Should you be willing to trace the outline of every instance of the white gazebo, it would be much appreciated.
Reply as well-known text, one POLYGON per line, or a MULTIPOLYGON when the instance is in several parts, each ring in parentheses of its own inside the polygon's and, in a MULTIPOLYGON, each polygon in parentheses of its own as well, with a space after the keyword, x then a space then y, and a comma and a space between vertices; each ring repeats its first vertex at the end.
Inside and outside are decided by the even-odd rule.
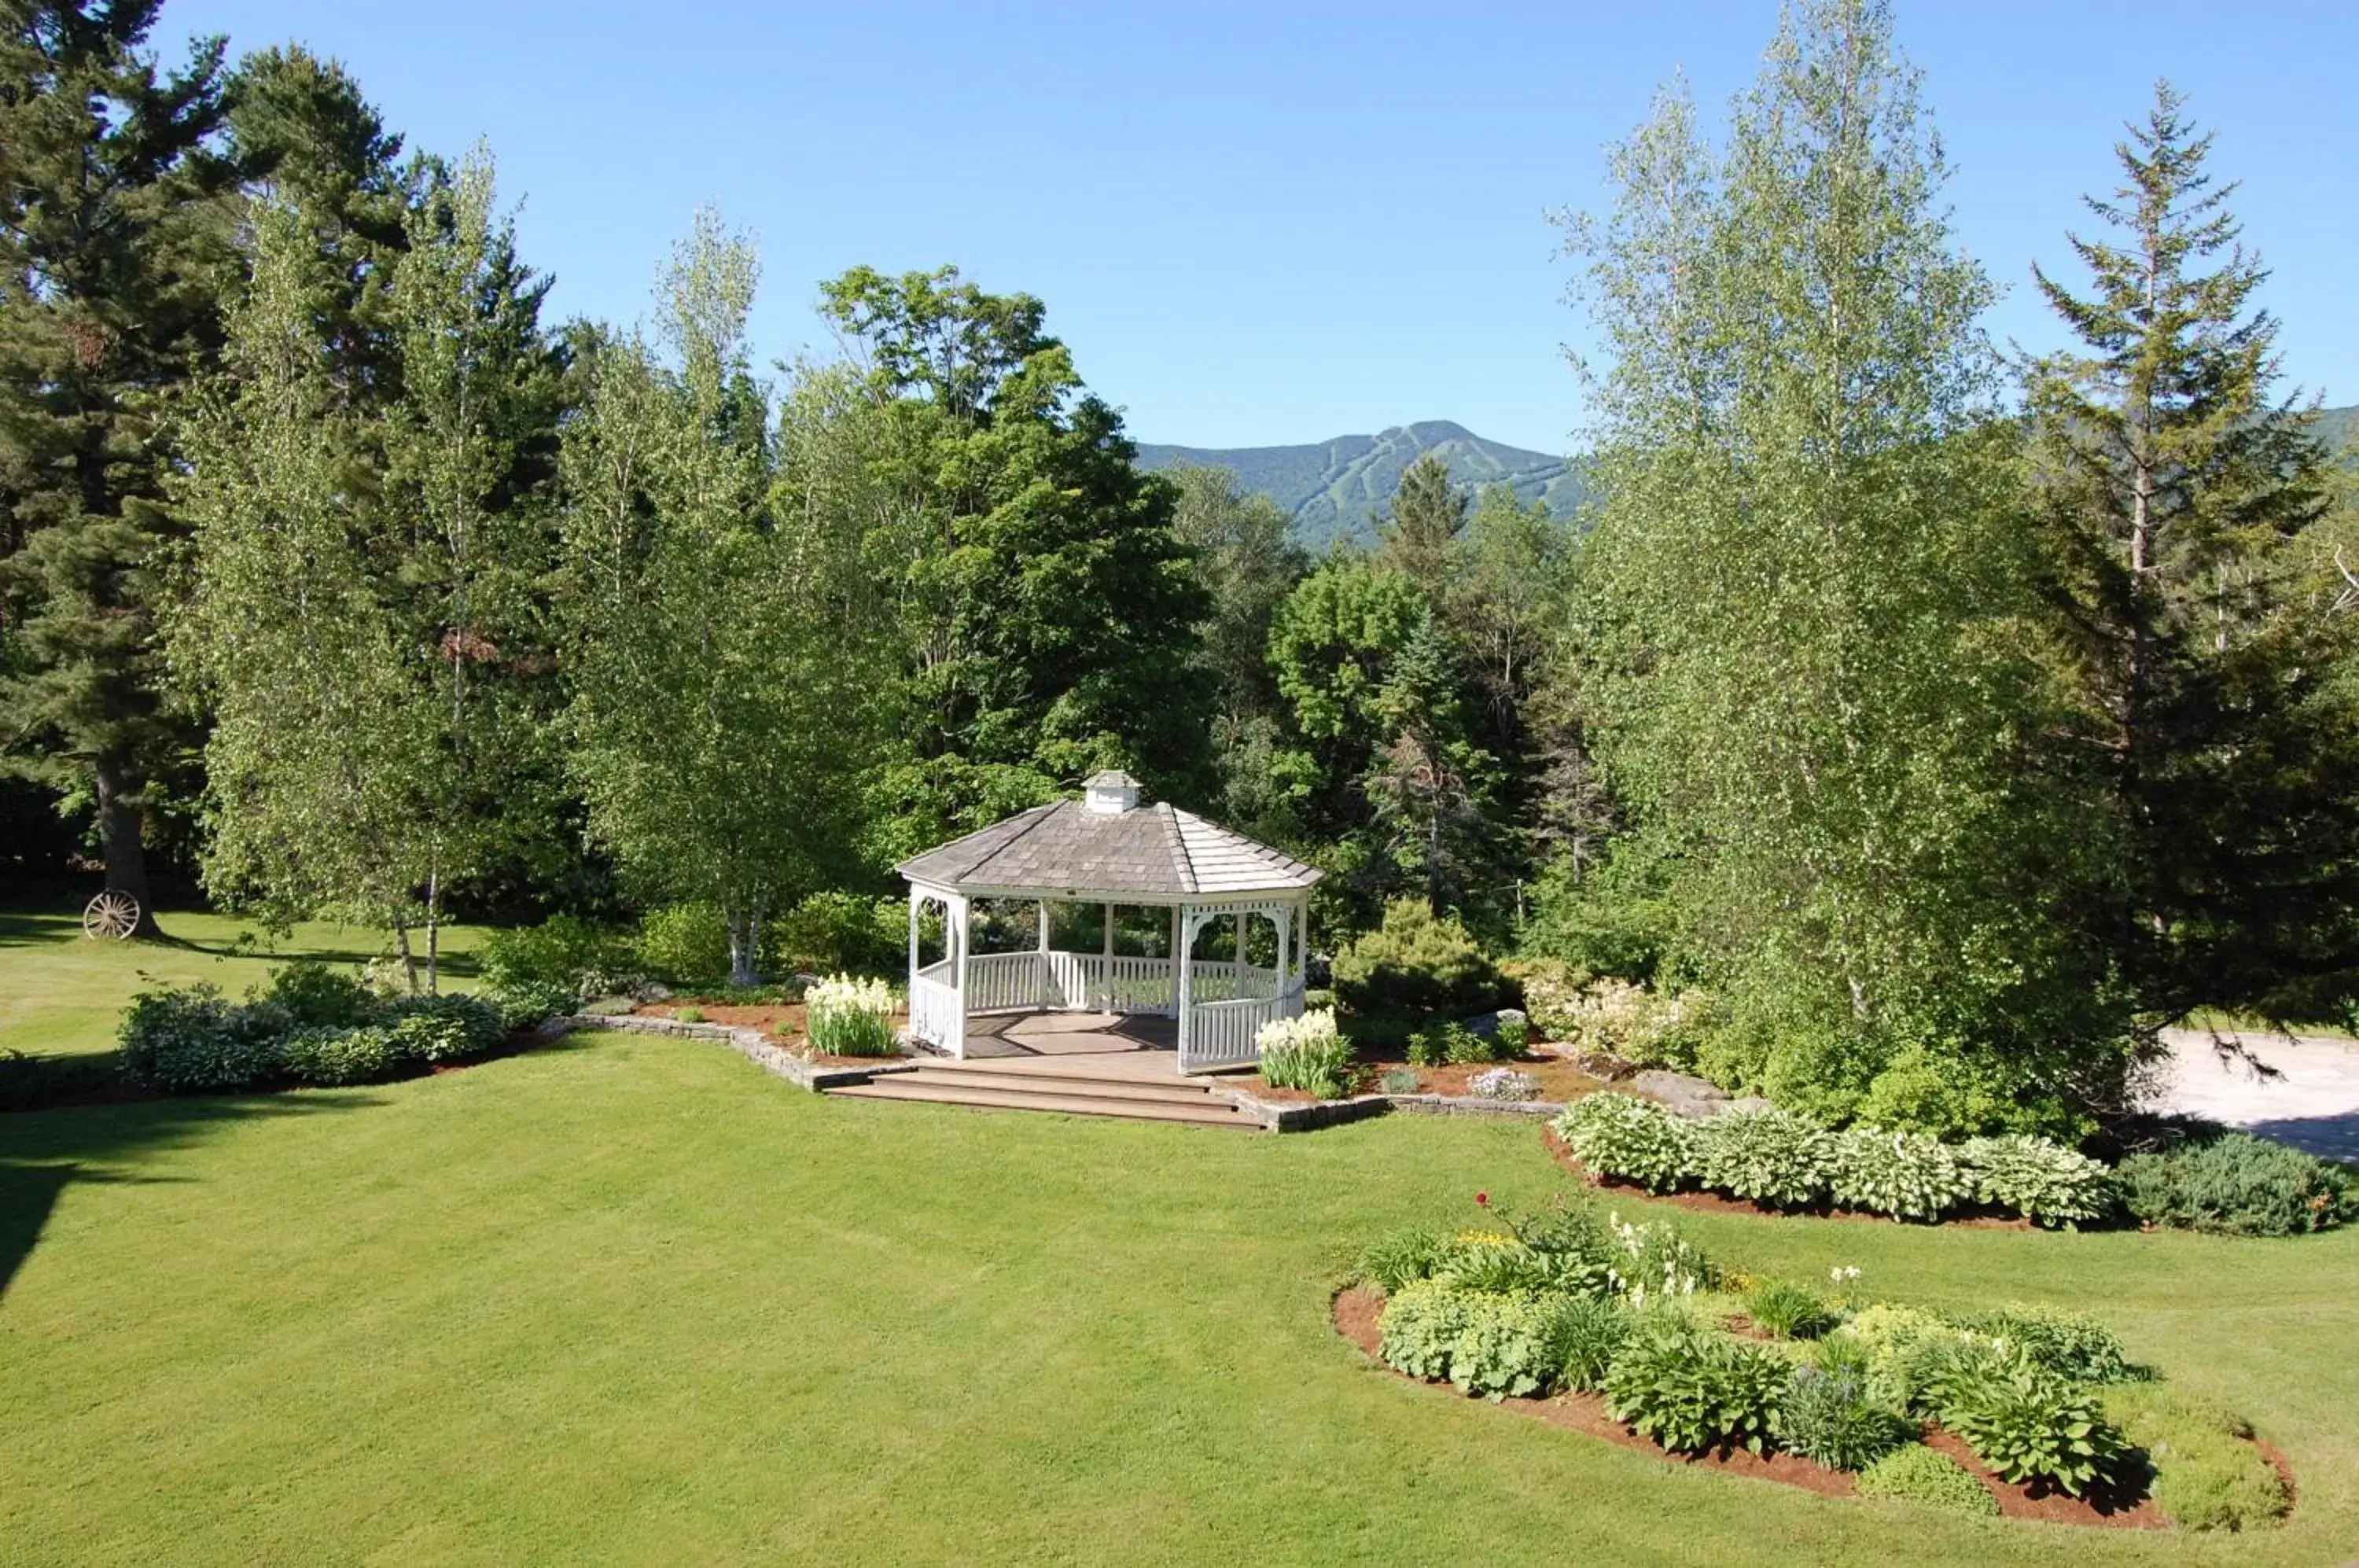
POLYGON ((1321 872, 1168 803, 1140 805, 1136 781, 1112 770, 1087 779, 1083 798, 1035 808, 914 857, 897 868, 909 883, 909 1018, 915 1038, 955 1058, 966 1056, 969 1015, 1062 1010, 1157 1015, 1176 1020, 1180 1073, 1256 1062, 1262 1025, 1302 1013, 1303 943, 1309 891, 1321 872), (980 954, 970 952, 971 902, 979 898, 1027 900, 1038 904, 1038 943, 1031 951, 980 954), (1114 953, 1116 906, 1169 909, 1169 956, 1147 957, 1114 953), (1103 906, 1103 938, 1097 953, 1052 949, 1050 908, 1058 902, 1103 906), (1201 932, 1222 920, 1234 922, 1233 957, 1205 961, 1191 956, 1201 932), (920 965, 919 928, 929 902, 943 909, 944 957, 920 965), (1256 920, 1274 929, 1274 964, 1266 969, 1249 962, 1249 923, 1256 920))

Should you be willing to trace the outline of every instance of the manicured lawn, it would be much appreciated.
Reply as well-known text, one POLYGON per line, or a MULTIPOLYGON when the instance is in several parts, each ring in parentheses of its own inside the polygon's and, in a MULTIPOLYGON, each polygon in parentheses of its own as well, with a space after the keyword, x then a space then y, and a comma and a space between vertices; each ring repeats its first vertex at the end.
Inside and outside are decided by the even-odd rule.
MULTIPOLYGON (((209 981, 234 997, 266 981, 274 966, 290 958, 310 956, 345 964, 364 962, 380 953, 388 939, 381 931, 317 922, 300 924, 286 938, 275 938, 246 920, 209 913, 159 912, 165 940, 117 943, 82 938, 79 909, 61 898, 53 908, 0 909, 0 1047, 30 1055, 75 1056, 111 1051, 121 1008, 144 975, 172 984, 209 981)), ((444 985, 463 988, 470 985, 468 955, 482 934, 476 928, 453 927, 443 931, 444 985)))
POLYGON ((376 1088, 1 1116, 0 1536, 11 1562, 484 1561, 1885 1563, 2332 1563, 2359 1554, 2359 1234, 2280 1244, 2128 1235, 2060 1236, 1688 1215, 1690 1231, 1728 1259, 1812 1277, 1850 1263, 1891 1294, 1962 1301, 2013 1297, 2095 1311, 2170 1375, 2245 1410, 2298 1465, 2303 1496, 2286 1529, 2219 1541, 1966 1522, 1689 1471, 1381 1374, 1328 1329, 1327 1290, 1358 1237, 1392 1224, 1472 1218, 1471 1192, 1536 1202, 1560 1184, 1529 1125, 1403 1116, 1298 1138, 815 1099, 706 1044, 600 1035, 467 1071, 376 1088))

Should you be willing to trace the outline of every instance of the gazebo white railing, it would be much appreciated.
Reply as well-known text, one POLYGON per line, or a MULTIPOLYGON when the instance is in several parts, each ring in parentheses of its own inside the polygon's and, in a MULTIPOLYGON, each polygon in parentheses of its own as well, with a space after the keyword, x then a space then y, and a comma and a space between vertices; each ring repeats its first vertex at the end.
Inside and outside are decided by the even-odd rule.
POLYGON ((1087 800, 1035 809, 904 864, 909 884, 909 1007, 912 1036, 955 1057, 966 1055, 967 1018, 975 1014, 1067 1010, 1167 1017, 1177 1021, 1177 1068, 1184 1073, 1256 1061, 1261 1027, 1303 1010, 1303 942, 1309 890, 1319 871, 1167 805, 1138 807, 1136 784, 1118 773, 1090 779, 1087 800), (984 898, 1026 899, 1038 906, 1038 942, 1030 951, 976 954, 971 949, 973 900, 984 898), (1161 956, 1118 954, 1114 950, 1115 906, 1169 909, 1169 952, 1161 956), (1102 904, 1103 939, 1096 953, 1051 947, 1050 907, 1059 903, 1102 904), (944 957, 921 964, 919 932, 929 903, 942 909, 944 957), (1205 927, 1232 921, 1231 957, 1207 960, 1192 956, 1205 927), (1251 963, 1255 920, 1268 924, 1267 966, 1251 963))

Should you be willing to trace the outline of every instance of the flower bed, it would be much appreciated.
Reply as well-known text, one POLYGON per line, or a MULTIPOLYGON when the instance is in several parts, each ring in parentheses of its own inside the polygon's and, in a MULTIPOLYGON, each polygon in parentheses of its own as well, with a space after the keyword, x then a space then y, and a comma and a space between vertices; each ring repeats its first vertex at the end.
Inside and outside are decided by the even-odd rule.
POLYGON ((1448 1236, 1410 1230, 1380 1238, 1363 1253, 1355 1284, 1334 1298, 1335 1327, 1401 1376, 1451 1387, 1605 1439, 1828 1494, 1894 1497, 1958 1510, 2131 1528, 2247 1529, 2276 1522, 2292 1504, 2290 1475, 2233 1413, 2179 1393, 2136 1366, 2105 1326, 2085 1316, 2023 1307, 1944 1312, 1861 1299, 1858 1269, 1837 1269, 1824 1287, 1722 1270, 1665 1222, 1628 1224, 1576 1203, 1532 1216, 1504 1213, 1478 1193, 1479 1225, 1448 1236))

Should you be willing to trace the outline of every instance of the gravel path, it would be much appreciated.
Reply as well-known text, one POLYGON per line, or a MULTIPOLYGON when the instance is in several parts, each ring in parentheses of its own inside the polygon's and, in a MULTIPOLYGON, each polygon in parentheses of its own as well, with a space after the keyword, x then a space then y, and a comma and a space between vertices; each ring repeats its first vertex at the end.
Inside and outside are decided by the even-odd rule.
POLYGON ((2198 1115, 2278 1139, 2320 1156, 2359 1161, 2359 1042, 2345 1039, 2247 1034, 2229 1036, 2281 1076, 2265 1077, 2234 1056, 2223 1061, 2207 1031, 2168 1030, 2163 1037, 2171 1052, 2159 1109, 2198 1115))

